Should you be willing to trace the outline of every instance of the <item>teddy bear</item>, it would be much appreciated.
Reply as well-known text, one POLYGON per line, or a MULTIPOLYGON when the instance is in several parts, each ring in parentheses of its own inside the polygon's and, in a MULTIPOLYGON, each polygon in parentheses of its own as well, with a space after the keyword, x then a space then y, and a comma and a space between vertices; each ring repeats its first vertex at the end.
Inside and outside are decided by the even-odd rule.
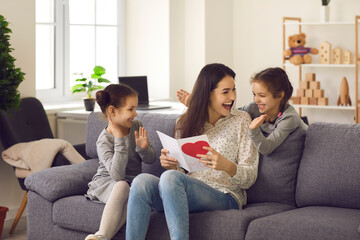
POLYGON ((303 63, 304 63, 308 64, 312 62, 312 58, 309 54, 318 54, 318 49, 305 47, 306 41, 306 34, 304 33, 299 33, 301 34, 296 34, 288 37, 288 44, 290 48, 284 51, 284 55, 288 60, 295 65, 299 65, 303 63))

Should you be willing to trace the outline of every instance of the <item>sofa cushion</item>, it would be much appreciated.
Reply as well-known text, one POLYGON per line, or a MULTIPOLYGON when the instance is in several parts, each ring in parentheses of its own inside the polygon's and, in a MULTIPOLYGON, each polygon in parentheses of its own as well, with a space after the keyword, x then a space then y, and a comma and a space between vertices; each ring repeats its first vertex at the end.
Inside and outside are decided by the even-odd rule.
POLYGON ((49 201, 54 201, 58 199, 63 197, 70 196, 78 194, 85 194, 88 189, 88 184, 91 180, 97 169, 99 164, 97 159, 89 160, 84 162, 72 165, 70 165, 55 167, 40 171, 32 174, 26 178, 25 183, 26 187, 30 190, 38 193, 44 198, 49 201))
POLYGON ((161 173, 166 170, 161 166, 159 158, 161 153, 162 145, 156 131, 160 131, 165 134, 172 136, 174 135, 175 124, 176 120, 179 116, 178 114, 165 114, 143 113, 139 113, 138 118, 143 124, 143 125, 147 131, 149 140, 153 145, 155 149, 156 155, 156 160, 153 164, 149 164, 143 163, 142 166, 142 173, 149 173, 154 175, 160 177, 161 173))
MULTIPOLYGON (((249 204, 242 210, 232 210, 195 213, 190 214, 190 235, 191 239, 244 239, 247 227, 252 220, 262 217, 293 209, 293 206, 276 203, 249 204)), ((57 200, 54 204, 53 213, 53 217, 54 223, 60 227, 77 231, 89 232, 95 232, 98 230, 104 206, 104 204, 91 202, 83 196, 72 196, 57 200)), ((150 239, 169 239, 169 235, 164 214, 161 212, 152 212, 147 237, 150 239)))
POLYGON ((295 205, 295 191, 297 172, 303 149, 305 136, 306 131, 299 128, 290 134, 278 148, 269 155, 260 155, 258 172, 258 176, 256 182, 251 188, 247 190, 247 195, 248 203, 275 202, 293 205, 295 205))
MULTIPOLYGON (((289 210, 294 208, 293 206, 276 203, 263 203, 259 204, 252 204, 247 206, 242 210, 235 210, 213 211, 195 213, 191 213, 189 221, 190 227, 190 239, 244 239, 249 223, 254 219, 289 210)), ((151 216, 150 222, 147 234, 147 239, 154 239, 161 240, 170 239, 168 230, 166 224, 165 216, 163 213, 153 212, 151 216)))
POLYGON ((101 216, 105 205, 101 203, 96 203, 89 200, 83 195, 73 195, 75 196, 66 197, 58 200, 54 202, 53 209, 53 220, 55 224, 61 227, 73 230, 86 232, 91 233, 95 233, 98 229, 100 225, 101 216))
POLYGON ((302 159, 299 168, 297 184, 296 199, 298 206, 330 206, 360 209, 360 140, 360 125, 350 124, 320 123, 315 123, 310 126, 307 132, 304 151, 302 159))
POLYGON ((304 207, 261 218, 255 220, 250 223, 246 236, 246 240, 264 240, 269 239, 286 240, 290 239, 295 240, 301 240, 305 239, 310 240, 347 239, 355 240, 356 239, 360 239, 360 236, 357 231, 357 227, 360 221, 360 210, 340 208, 330 207, 304 207))

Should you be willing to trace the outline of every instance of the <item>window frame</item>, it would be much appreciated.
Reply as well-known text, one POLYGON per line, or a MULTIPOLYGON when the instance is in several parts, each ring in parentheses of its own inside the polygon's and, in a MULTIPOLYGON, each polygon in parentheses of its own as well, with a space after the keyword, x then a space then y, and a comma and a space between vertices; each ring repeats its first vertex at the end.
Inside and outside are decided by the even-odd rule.
MULTIPOLYGON (((54 0, 55 18, 54 55, 54 88, 50 89, 36 89, 36 96, 42 101, 46 103, 62 102, 67 101, 81 100, 86 94, 72 94, 70 90, 70 34, 69 11, 69 0, 54 0)), ((126 60, 125 51, 125 0, 117 0, 117 68, 117 76, 125 75, 125 58, 126 60)), ((102 26, 102 24, 94 24, 97 25, 102 26)), ((35 23, 39 25, 43 23, 35 23)))

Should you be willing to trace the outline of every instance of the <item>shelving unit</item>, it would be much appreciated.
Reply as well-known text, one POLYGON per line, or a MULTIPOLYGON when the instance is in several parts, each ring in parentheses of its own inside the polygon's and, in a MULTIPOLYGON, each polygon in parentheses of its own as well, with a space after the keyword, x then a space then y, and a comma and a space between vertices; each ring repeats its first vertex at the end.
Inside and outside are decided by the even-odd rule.
MULTIPOLYGON (((360 102, 359 98, 358 87, 359 73, 358 75, 359 68, 359 64, 358 64, 360 60, 359 56, 358 41, 358 28, 360 16, 355 16, 355 22, 329 22, 325 23, 315 22, 302 22, 300 18, 287 17, 283 17, 283 21, 282 25, 283 29, 283 52, 285 51, 286 45, 286 26, 298 26, 298 32, 301 33, 302 26, 316 25, 321 26, 350 25, 354 25, 355 39, 355 44, 353 64, 303 64, 299 66, 299 80, 303 79, 302 78, 302 72, 303 68, 335 68, 342 69, 340 68, 354 69, 355 73, 355 99, 353 102, 353 106, 341 106, 331 105, 327 106, 311 105, 295 105, 299 107, 299 113, 301 117, 302 112, 302 108, 322 109, 335 110, 350 110, 354 112, 355 123, 360 123, 360 117, 359 106, 360 102)), ((288 66, 295 66, 292 64, 286 62, 286 59, 283 55, 283 67, 284 71, 288 66)))

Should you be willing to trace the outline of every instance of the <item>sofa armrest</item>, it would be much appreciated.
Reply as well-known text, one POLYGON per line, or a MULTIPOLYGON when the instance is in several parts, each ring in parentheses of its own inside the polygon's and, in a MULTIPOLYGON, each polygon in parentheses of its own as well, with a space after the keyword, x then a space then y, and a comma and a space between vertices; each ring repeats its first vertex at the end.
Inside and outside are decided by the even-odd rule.
POLYGON ((44 198, 52 202, 60 198, 66 197, 68 196, 85 194, 88 189, 88 184, 92 179, 97 170, 99 164, 97 159, 92 159, 78 164, 55 167, 34 173, 29 176, 25 179, 25 185, 28 190, 36 192, 44 198))

